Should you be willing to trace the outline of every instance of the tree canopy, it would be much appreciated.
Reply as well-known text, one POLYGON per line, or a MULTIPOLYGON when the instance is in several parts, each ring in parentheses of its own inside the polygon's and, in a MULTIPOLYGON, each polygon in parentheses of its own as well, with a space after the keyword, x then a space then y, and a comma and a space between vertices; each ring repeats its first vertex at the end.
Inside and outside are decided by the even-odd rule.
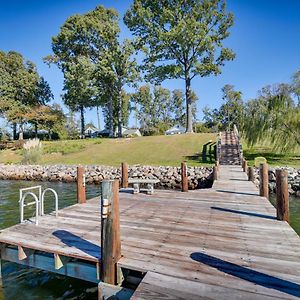
POLYGON ((137 38, 136 45, 145 52, 145 56, 143 68, 147 71, 147 78, 159 82, 165 79, 180 78, 185 81, 186 113, 186 132, 192 132, 192 105, 191 82, 194 77, 199 76, 204 77, 212 74, 217 75, 221 73, 221 68, 227 60, 233 60, 235 56, 232 50, 226 47, 222 43, 229 35, 229 29, 233 24, 233 14, 226 12, 226 5, 225 0, 170 1, 135 0, 123 19, 125 23, 137 38))

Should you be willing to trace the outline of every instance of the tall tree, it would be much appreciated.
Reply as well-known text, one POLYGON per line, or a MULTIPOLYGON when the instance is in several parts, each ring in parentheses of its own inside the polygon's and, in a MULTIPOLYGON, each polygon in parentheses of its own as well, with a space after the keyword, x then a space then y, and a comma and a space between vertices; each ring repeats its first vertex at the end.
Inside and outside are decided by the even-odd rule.
POLYGON ((117 102, 119 134, 122 126, 122 92, 124 85, 132 80, 135 62, 131 60, 131 56, 134 50, 130 42, 126 40, 122 43, 119 42, 119 33, 120 31, 118 13, 113 9, 107 9, 102 6, 98 6, 94 10, 82 15, 77 14, 68 18, 62 27, 59 34, 52 39, 52 48, 55 56, 49 56, 44 60, 55 63, 62 69, 65 79, 65 102, 74 110, 80 111, 81 115, 81 128, 82 134, 84 129, 84 109, 93 106, 105 106, 108 108, 111 121, 110 129, 112 134, 113 128, 113 107, 116 107, 113 102, 117 102))
POLYGON ((206 106, 203 110, 204 117, 203 118, 205 122, 207 127, 210 128, 214 127, 218 130, 232 129, 232 127, 234 124, 238 126, 238 128, 242 128, 244 119, 244 104, 242 98, 242 92, 235 90, 233 85, 226 84, 222 89, 223 94, 222 98, 223 102, 220 108, 211 109, 206 106))
POLYGON ((36 105, 47 103, 53 96, 48 84, 43 78, 39 76, 35 66, 31 61, 25 60, 21 54, 13 51, 6 52, 0 51, 0 112, 6 117, 8 121, 13 123, 13 137, 16 138, 17 124, 20 124, 20 133, 19 137, 22 138, 23 126, 26 119, 24 116, 25 112, 36 105))
POLYGON ((144 60, 144 67, 148 72, 148 78, 151 80, 161 81, 165 79, 176 78, 182 78, 185 82, 186 112, 186 132, 193 132, 192 121, 192 106, 191 81, 198 75, 202 77, 211 75, 212 74, 217 75, 221 73, 221 66, 223 66, 225 61, 233 60, 235 56, 232 50, 223 46, 222 41, 229 36, 229 29, 233 24, 233 15, 226 12, 226 5, 225 0, 217 0, 173 1, 134 0, 134 2, 124 17, 124 22, 137 38, 137 44, 144 52, 147 56, 144 60))
POLYGON ((248 102, 246 106, 245 120, 244 124, 243 133, 249 145, 253 145, 258 142, 263 141, 271 141, 275 150, 276 149, 282 151, 293 150, 300 147, 300 107, 295 104, 291 95, 291 90, 289 84, 276 84, 276 85, 264 87, 259 93, 258 98, 248 102))

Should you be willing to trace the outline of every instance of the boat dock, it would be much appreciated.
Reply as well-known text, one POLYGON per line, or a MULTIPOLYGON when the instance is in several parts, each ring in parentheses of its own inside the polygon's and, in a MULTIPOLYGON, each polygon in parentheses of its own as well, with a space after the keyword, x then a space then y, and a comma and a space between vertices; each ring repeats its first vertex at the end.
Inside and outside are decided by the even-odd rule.
POLYGON ((266 197, 259 196, 258 188, 250 181, 240 165, 219 165, 218 178, 211 189, 196 190, 187 192, 158 190, 152 195, 141 193, 133 194, 121 189, 119 195, 121 257, 116 264, 119 285, 115 286, 101 282, 101 226, 100 197, 92 199, 83 204, 78 204, 59 210, 56 218, 54 214, 40 216, 38 225, 31 222, 16 225, 0 231, 1 260, 6 260, 97 283, 102 294, 114 294, 120 299, 251 299, 300 299, 300 238, 287 222, 276 220, 276 210, 266 197), (130 287, 134 282, 135 288, 130 287))

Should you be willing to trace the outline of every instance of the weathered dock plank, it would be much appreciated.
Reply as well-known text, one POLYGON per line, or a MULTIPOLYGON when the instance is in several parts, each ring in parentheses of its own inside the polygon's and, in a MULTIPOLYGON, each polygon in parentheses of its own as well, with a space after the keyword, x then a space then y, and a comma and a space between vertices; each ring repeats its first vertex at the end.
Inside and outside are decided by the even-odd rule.
MULTIPOLYGON (((267 199, 259 196, 258 189, 250 182, 240 166, 221 166, 219 177, 212 189, 193 191, 186 193, 174 191, 158 191, 153 195, 120 193, 120 214, 122 257, 117 264, 123 268, 142 271, 147 273, 132 299, 296 299, 300 297, 300 238, 286 222, 276 220, 276 211, 267 199)), ((0 243, 18 246, 87 261, 95 264, 101 261, 100 241, 101 223, 99 204, 100 199, 95 198, 84 204, 77 204, 59 211, 58 217, 47 215, 40 218, 38 227, 32 223, 16 225, 0 232, 0 243)))

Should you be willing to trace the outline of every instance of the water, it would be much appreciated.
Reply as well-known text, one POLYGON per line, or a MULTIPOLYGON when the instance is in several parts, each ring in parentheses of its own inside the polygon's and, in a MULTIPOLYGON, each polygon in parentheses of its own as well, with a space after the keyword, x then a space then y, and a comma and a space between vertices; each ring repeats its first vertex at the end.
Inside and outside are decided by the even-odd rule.
MULTIPOLYGON (((97 285, 95 284, 43 271, 37 269, 24 267, 14 263, 4 262, 3 266, 4 286, 4 291, 0 293, 0 299, 11 300, 16 300, 20 299, 25 300, 42 300, 47 299, 51 300, 66 299, 97 299, 97 285)), ((47 187, 54 188, 57 192, 59 196, 59 208, 71 205, 76 203, 76 183, 46 182, 11 181, 0 181, 0 230, 18 223, 19 221, 19 189, 25 187, 36 185, 42 185, 44 189, 47 187)), ((87 185, 87 197, 88 199, 99 195, 99 186, 87 185)), ((51 198, 51 192, 45 196, 45 213, 49 212, 54 209, 54 202, 51 198), (47 197, 50 199, 47 201, 47 197)), ((26 207, 27 217, 33 216, 34 211, 26 207)))
MULTIPOLYGON (((290 196, 289 201, 289 205, 290 223, 289 221, 290 226, 294 229, 299 236, 300 236, 300 198, 298 197, 294 197, 290 196)), ((275 195, 271 195, 270 200, 270 201, 276 208, 276 197, 275 195)))

